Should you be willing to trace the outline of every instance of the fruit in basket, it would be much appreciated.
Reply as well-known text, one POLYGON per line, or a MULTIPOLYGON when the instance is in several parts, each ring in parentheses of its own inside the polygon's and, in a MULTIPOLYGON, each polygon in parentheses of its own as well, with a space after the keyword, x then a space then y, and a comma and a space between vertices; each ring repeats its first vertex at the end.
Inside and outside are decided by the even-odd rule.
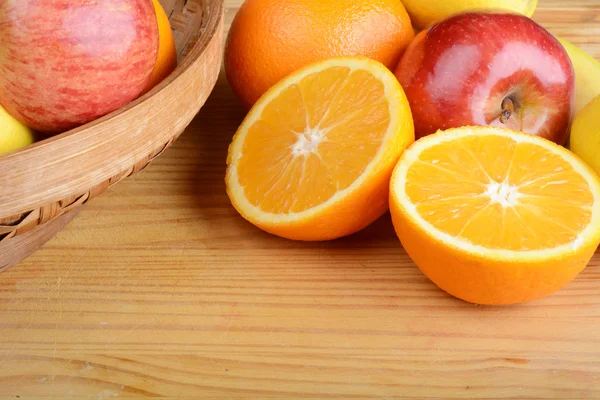
POLYGON ((510 11, 532 17, 537 5, 537 0, 446 0, 442 1, 436 0, 402 0, 411 18, 413 25, 419 29, 423 29, 433 24, 460 12, 487 9, 494 9, 510 11))
POLYGON ((573 111, 573 115, 579 114, 583 108, 597 96, 600 95, 600 62, 575 45, 561 38, 558 38, 568 53, 572 62, 575 71, 576 83, 576 103, 573 111))
POLYGON ((5 153, 27 146, 33 143, 35 139, 33 131, 6 112, 6 110, 0 105, 0 156, 5 153))
POLYGON ((600 95, 587 104, 583 109, 575 118, 571 129, 570 144, 570 150, 576 154, 586 162, 600 174, 600 95))
POLYGON ((296 70, 318 60, 341 56, 365 56, 381 62, 391 69, 396 66, 402 53, 415 35, 407 13, 400 0, 245 0, 232 22, 225 49, 225 68, 228 80, 234 92, 242 104, 249 108, 273 85, 296 70))
POLYGON ((70 0, 7 0, 0 2, 0 102, 10 114, 35 130, 50 134, 61 132, 96 119, 121 107, 137 97, 146 85, 156 62, 158 43, 158 32, 156 16, 151 2, 147 0, 113 0, 74 2, 70 0))
POLYGON ((157 18, 159 37, 159 43, 157 59, 154 69, 146 86, 140 95, 145 94, 161 82, 177 68, 177 56, 174 38, 169 20, 162 6, 158 0, 152 0, 157 18))
POLYGON ((566 52, 559 42, 541 26, 525 16, 510 13, 488 12, 468 12, 453 16, 420 33, 407 50, 396 70, 396 74, 405 91, 411 105, 417 138, 448 128, 472 125, 489 125, 514 129, 541 136, 560 144, 564 143, 567 138, 574 98, 575 80, 573 68, 566 52))
POLYGON ((249 112, 234 137, 229 149, 226 179, 227 191, 232 204, 243 217, 261 229, 284 238, 309 241, 333 239, 353 233, 367 226, 387 211, 389 183, 392 170, 402 151, 414 141, 414 131, 409 106, 402 89, 392 73, 381 63, 366 58, 346 57, 317 62, 301 69, 281 81, 270 89, 249 112))
POLYGON ((431 135, 418 141, 402 155, 391 180, 390 205, 394 226, 406 251, 423 273, 442 289, 454 296, 470 302, 482 304, 511 304, 537 299, 555 292, 572 280, 586 267, 600 242, 600 179, 596 173, 566 148, 537 136, 495 127, 462 127, 431 135))

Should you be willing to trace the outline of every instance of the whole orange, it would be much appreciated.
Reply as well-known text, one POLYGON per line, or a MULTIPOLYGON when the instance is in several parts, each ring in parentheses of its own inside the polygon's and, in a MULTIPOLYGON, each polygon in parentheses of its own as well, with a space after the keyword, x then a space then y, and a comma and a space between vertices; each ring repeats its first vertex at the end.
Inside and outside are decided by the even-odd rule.
POLYGON ((145 88, 140 95, 142 95, 149 91, 169 75, 177 66, 177 57, 174 37, 168 17, 161 4, 158 0, 153 0, 153 3, 157 19, 159 34, 159 46, 157 60, 153 71, 145 88))
POLYGON ((414 32, 408 15, 400 0, 245 0, 232 22, 225 49, 225 67, 227 78, 235 94, 248 109, 273 85, 296 70, 314 62, 332 57, 347 56, 363 56, 379 61, 390 69, 394 69, 405 49, 414 37, 414 32))

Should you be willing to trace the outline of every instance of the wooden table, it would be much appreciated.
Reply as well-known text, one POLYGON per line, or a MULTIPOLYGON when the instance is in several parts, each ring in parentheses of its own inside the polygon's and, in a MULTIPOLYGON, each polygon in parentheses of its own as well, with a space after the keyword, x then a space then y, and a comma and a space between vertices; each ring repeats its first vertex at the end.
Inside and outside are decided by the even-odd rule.
MULTIPOLYGON (((497 308, 472 306, 442 293, 420 273, 403 252, 387 215, 365 231, 343 240, 311 244, 297 243, 270 236, 247 224, 230 206, 223 186, 227 145, 244 115, 222 77, 209 101, 176 145, 144 172, 120 184, 101 197, 94 199, 67 228, 27 260, 0 275, 0 398, 135 398, 144 396, 185 399, 210 398, 503 398, 600 398, 600 256, 574 282, 554 296, 520 306, 497 308)), ((553 31, 600 58, 600 0, 541 0, 535 18, 553 31)), ((227 16, 230 22, 241 0, 231 0, 227 16)))

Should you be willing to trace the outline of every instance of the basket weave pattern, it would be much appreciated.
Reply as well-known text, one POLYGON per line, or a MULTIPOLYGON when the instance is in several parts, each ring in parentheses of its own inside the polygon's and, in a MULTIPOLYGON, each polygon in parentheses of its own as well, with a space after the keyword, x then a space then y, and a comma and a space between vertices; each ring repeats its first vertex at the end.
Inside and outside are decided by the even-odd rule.
POLYGON ((101 194, 106 190, 120 181, 141 171, 147 167, 150 163, 172 145, 182 132, 180 132, 160 149, 145 159, 137 163, 128 169, 92 188, 87 192, 47 204, 39 208, 8 218, 0 219, 0 242, 2 242, 23 233, 30 231, 38 226, 51 221, 69 211, 84 204, 91 199, 101 194))

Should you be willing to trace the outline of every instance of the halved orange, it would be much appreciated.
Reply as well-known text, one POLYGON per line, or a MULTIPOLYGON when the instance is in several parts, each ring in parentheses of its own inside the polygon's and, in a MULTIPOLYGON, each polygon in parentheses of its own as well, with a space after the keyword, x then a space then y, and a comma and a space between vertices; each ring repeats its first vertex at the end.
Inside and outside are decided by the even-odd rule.
POLYGON ((366 58, 345 57, 321 61, 299 70, 281 81, 264 94, 248 114, 235 135, 229 149, 226 181, 228 194, 233 205, 244 218, 263 230, 285 238, 310 241, 333 239, 353 233, 367 226, 388 210, 389 181, 393 169, 403 150, 414 141, 414 127, 409 105, 402 89, 395 77, 383 64, 366 58))
POLYGON ((507 304, 525 302, 551 294, 570 282, 585 268, 600 242, 600 179, 596 173, 568 150, 542 138, 514 131, 488 127, 464 127, 437 133, 419 140, 402 155, 391 180, 390 207, 396 231, 407 253, 424 273, 443 290, 465 301, 482 304, 507 304))

